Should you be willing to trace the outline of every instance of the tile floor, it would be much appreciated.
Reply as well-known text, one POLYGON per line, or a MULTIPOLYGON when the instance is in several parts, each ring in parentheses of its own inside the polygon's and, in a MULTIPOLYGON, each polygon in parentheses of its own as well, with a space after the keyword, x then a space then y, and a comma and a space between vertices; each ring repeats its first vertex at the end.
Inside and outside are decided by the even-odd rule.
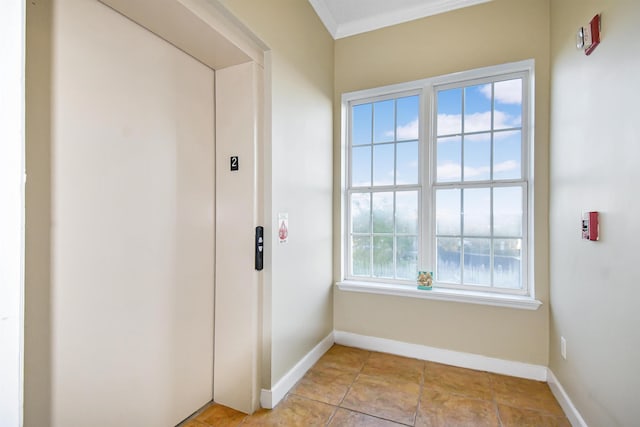
POLYGON ((181 427, 237 426, 467 426, 527 427, 571 426, 546 383, 493 374, 347 347, 335 345, 308 372, 274 410, 261 410, 249 416, 214 403, 181 425, 181 427))

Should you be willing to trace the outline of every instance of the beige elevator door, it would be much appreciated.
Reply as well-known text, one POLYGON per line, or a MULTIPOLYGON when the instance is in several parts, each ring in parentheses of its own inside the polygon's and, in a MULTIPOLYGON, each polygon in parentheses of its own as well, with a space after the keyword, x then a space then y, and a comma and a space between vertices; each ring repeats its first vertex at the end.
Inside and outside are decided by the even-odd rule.
POLYGON ((173 426, 212 398, 213 381, 214 291, 214 71, 98 1, 59 0, 54 3, 53 39, 52 172, 52 426, 173 426))

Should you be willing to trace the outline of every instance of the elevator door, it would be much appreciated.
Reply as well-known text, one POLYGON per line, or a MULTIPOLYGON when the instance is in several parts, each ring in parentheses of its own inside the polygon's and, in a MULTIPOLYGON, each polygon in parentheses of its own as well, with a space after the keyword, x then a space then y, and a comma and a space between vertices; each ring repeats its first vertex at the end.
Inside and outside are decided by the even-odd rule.
POLYGON ((96 0, 59 0, 54 3, 53 42, 51 187, 52 191, 52 426, 167 426, 174 425, 212 399, 213 382, 215 201, 214 138, 214 71, 96 0))

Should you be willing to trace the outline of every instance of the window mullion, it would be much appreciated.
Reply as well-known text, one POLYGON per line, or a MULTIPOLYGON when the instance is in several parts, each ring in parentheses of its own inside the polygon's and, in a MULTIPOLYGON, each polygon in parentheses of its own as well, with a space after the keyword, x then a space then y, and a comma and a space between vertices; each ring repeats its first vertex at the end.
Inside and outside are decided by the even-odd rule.
POLYGON ((464 241, 464 232, 465 234, 464 225, 464 217, 465 213, 464 200, 464 188, 461 188, 460 193, 460 207, 461 212, 460 219, 460 237, 459 235, 460 243, 460 284, 464 284, 464 258, 465 254, 464 241))
POLYGON ((373 252, 374 254, 374 243, 373 226, 374 228, 373 221, 373 193, 369 191, 369 246, 370 244, 369 255, 370 259, 369 266, 369 277, 373 277, 373 271, 374 267, 373 265, 374 257, 373 252))
MULTIPOLYGON (((462 286, 465 282, 465 270, 464 268, 465 254, 464 235, 465 237, 464 220, 465 211, 464 198, 464 188, 461 187, 460 195, 461 199, 460 203, 461 209, 460 222, 460 283, 462 286)), ((464 86, 461 91, 461 136, 460 134, 461 142, 461 169, 460 174, 461 181, 459 185, 463 183, 465 179, 465 133, 466 99, 466 91, 464 86)))
POLYGON ((391 234, 392 242, 392 246, 393 274, 394 278, 398 278, 397 269, 397 244, 396 225, 397 227, 396 220, 396 193, 394 190, 393 195, 392 232, 391 234))
MULTIPOLYGON (((495 256, 494 249, 494 192, 494 188, 491 184, 490 191, 490 239, 489 262, 490 269, 489 283, 492 288, 495 286, 494 280, 495 256)), ((490 162, 489 166, 490 170, 490 181, 493 182, 494 178, 494 140, 495 132, 494 134, 495 126, 495 83, 491 82, 491 125, 490 148, 490 162)))
POLYGON ((490 267, 490 277, 489 279, 490 287, 494 288, 494 262, 495 258, 494 249, 494 208, 493 210, 494 202, 493 204, 494 198, 494 188, 492 185, 490 188, 490 252, 489 250, 490 257, 489 261, 490 267))
POLYGON ((490 149, 490 162, 489 166, 490 170, 490 181, 494 181, 494 148, 495 126, 495 86, 492 82, 491 87, 491 126, 490 149))
POLYGON ((420 181, 421 185, 419 192, 419 224, 418 237, 419 259, 419 270, 429 269, 431 271, 437 271, 435 264, 435 221, 434 203, 431 182, 435 182, 433 175, 435 171, 435 148, 437 120, 433 119, 436 103, 435 94, 432 86, 426 85, 423 90, 420 103, 419 152, 420 181))
POLYGON ((374 144, 375 137, 374 132, 375 126, 374 128, 375 112, 375 104, 372 104, 371 109, 371 128, 370 130, 371 134, 370 145, 369 143, 371 153, 370 158, 370 186, 373 187, 374 183, 374 144))
MULTIPOLYGON (((373 225, 373 192, 369 191, 369 232, 369 277, 373 277, 374 265, 374 248, 373 225)), ((373 188, 374 182, 374 156, 375 152, 374 147, 374 143, 375 137, 374 133, 375 129, 375 104, 372 102, 371 109, 370 132, 371 137, 370 142, 370 148, 371 152, 370 161, 370 188, 373 188)))
POLYGON ((461 182, 465 182, 465 144, 466 146, 465 139, 465 122, 466 110, 465 106, 466 98, 466 92, 464 88, 462 88, 461 93, 462 98, 461 103, 461 132, 460 136, 461 140, 461 170, 460 172, 461 182))

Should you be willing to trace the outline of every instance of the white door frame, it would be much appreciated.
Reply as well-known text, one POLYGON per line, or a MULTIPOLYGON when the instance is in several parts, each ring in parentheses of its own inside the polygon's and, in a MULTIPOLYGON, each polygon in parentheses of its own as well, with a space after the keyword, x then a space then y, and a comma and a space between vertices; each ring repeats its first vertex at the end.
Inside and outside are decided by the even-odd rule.
POLYGON ((215 0, 99 0, 210 67, 216 71, 216 252, 214 380, 214 401, 246 413, 252 413, 259 408, 262 363, 260 306, 263 276, 254 269, 253 247, 255 227, 264 223, 259 184, 263 181, 258 175, 263 173, 264 139, 263 125, 265 54, 267 47, 254 36, 215 0), (240 156, 240 170, 230 171, 229 156, 240 156))
MULTIPOLYGON (((24 289, 26 305, 24 321, 17 329, 24 337, 26 352, 19 360, 28 368, 25 376, 14 393, 20 400, 24 389, 26 412, 22 411, 22 400, 16 412, 20 418, 18 424, 12 423, 10 427, 22 424, 21 418, 28 417, 27 423, 42 425, 49 424, 52 410, 50 303, 52 296, 50 288, 50 211, 51 207, 49 149, 51 120, 49 84, 51 65, 50 40, 52 1, 26 2, 29 19, 27 25, 29 50, 25 51, 28 86, 18 100, 23 103, 26 95, 29 121, 27 125, 29 172, 29 185, 24 193, 24 183, 20 183, 21 197, 19 211, 23 212, 25 197, 29 210, 26 214, 26 244, 21 243, 26 250, 27 277, 24 289)), ((269 145, 262 128, 265 86, 260 73, 269 74, 269 64, 265 62, 266 47, 215 0, 99 0, 215 70, 219 70, 244 64, 253 64, 252 81, 254 92, 254 125, 258 124, 250 144, 253 162, 241 161, 241 171, 250 172, 253 188, 263 181, 257 174, 265 174, 263 166, 264 147, 269 145), (242 169, 244 165, 253 165, 251 169, 242 169)), ((257 409, 262 357, 259 339, 262 323, 260 286, 263 274, 255 274, 251 252, 241 266, 245 274, 224 278, 224 285, 230 289, 248 285, 249 294, 253 302, 239 307, 239 314, 246 313, 251 334, 242 329, 236 336, 248 338, 238 344, 245 352, 250 352, 248 383, 242 384, 244 398, 235 406, 246 413, 257 409), (244 282, 243 277, 251 276, 251 283, 244 282)), ((255 226, 264 221, 263 199, 251 192, 243 194, 239 203, 245 203, 244 197, 250 198, 255 226)), ((239 242, 253 241, 253 227, 243 227, 233 236, 239 242)), ((226 165, 224 152, 216 152, 216 156, 226 165)), ((2 13, 0 18, 14 19, 7 14, 2 13)), ((25 240, 25 233, 23 228, 19 237, 25 240)), ((23 1, 11 0, 16 3, 24 5, 23 1)), ((14 163, 21 164, 23 156, 14 163)))
POLYGON ((18 0, 4 0, 0 4, 0 104, 0 207, 0 280, 0 353, 0 427, 17 427, 22 425, 23 381, 23 334, 24 330, 23 311, 24 279, 24 79, 25 25, 25 2, 18 0))

